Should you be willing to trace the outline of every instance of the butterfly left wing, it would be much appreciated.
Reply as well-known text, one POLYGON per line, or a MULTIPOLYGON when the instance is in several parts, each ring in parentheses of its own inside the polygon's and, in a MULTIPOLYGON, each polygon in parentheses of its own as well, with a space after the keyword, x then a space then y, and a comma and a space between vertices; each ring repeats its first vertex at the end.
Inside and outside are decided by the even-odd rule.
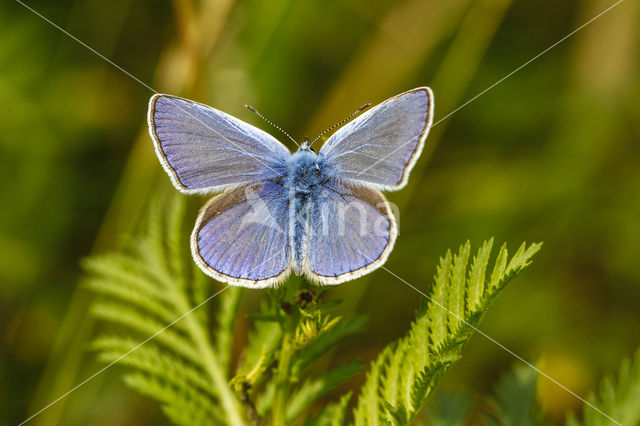
POLYGON ((369 184, 379 189, 388 190, 398 190, 406 184, 409 174, 421 152, 431 124, 433 115, 433 94, 428 87, 421 87, 398 95, 372 108, 344 126, 329 138, 318 153, 329 166, 328 175, 338 179, 346 179, 363 184, 369 184))
POLYGON ((307 255, 306 274, 311 280, 330 285, 338 284, 362 276, 382 266, 393 248, 397 235, 397 226, 389 205, 383 195, 377 190, 334 180, 330 180, 324 183, 311 208, 311 220, 307 255))
POLYGON ((227 190, 211 199, 201 211, 191 237, 192 255, 197 265, 207 274, 215 279, 233 285, 254 288, 262 288, 272 286, 285 279, 289 272, 291 250, 289 243, 289 206, 287 194, 279 178, 259 183, 251 184, 227 190))
POLYGON ((286 147, 269 134, 230 115, 205 105, 171 95, 155 94, 149 102, 148 120, 149 130, 159 159, 177 189, 186 193, 203 193, 220 190, 230 185, 259 181, 284 175, 290 152, 286 147))

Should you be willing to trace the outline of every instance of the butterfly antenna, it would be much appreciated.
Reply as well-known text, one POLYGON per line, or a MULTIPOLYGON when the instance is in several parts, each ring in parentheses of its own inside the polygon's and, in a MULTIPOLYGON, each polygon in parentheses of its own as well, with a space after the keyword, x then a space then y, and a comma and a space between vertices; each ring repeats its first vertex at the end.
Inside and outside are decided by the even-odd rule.
POLYGON ((321 133, 314 139, 313 140, 309 146, 314 145, 312 144, 328 132, 338 127, 347 122, 357 115, 361 113, 364 110, 371 106, 373 104, 370 102, 361 107, 342 121, 333 125, 325 130, 321 133))
POLYGON ((295 145, 299 147, 299 145, 293 137, 292 137, 285 131, 280 127, 265 117, 258 111, 253 107, 250 105, 246 104, 245 107, 256 114, 266 122, 277 129, 289 138, 295 145))

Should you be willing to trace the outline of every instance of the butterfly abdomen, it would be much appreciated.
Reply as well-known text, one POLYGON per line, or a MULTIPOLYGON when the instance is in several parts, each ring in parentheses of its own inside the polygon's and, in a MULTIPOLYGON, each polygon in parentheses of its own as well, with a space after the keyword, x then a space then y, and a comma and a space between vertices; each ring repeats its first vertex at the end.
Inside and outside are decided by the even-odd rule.
POLYGON ((307 256, 311 213, 312 206, 324 178, 323 171, 324 166, 320 158, 311 149, 301 149, 292 155, 288 165, 288 172, 287 183, 289 187, 289 204, 290 236, 294 273, 302 274, 307 256))

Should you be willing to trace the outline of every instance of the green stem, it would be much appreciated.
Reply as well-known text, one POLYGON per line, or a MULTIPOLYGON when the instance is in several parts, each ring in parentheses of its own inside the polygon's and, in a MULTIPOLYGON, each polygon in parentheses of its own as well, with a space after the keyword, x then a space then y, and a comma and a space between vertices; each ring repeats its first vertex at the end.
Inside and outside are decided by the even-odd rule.
MULTIPOLYGON (((212 348, 211 343, 204 328, 198 320, 197 316, 191 315, 187 315, 183 320, 188 328, 190 334, 203 358, 203 363, 214 385, 216 390, 229 425, 240 426, 245 425, 240 405, 232 390, 228 385, 228 381, 222 368, 212 348)), ((185 312, 192 308, 185 295, 176 290, 175 298, 176 304, 181 310, 185 312)))
POLYGON ((285 329, 283 334, 282 347, 280 353, 275 379, 276 388, 272 413, 273 413, 273 426, 282 426, 286 425, 286 405, 289 394, 290 373, 291 361, 294 350, 293 345, 293 329, 295 325, 291 319, 287 317, 287 321, 284 326, 285 329))

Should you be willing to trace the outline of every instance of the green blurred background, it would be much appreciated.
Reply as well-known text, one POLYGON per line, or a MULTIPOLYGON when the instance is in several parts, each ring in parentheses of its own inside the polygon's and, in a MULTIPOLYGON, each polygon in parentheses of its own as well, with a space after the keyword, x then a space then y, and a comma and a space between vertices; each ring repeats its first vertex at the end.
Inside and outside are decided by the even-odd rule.
MULTIPOLYGON (((481 326, 483 330, 579 394, 586 395, 606 373, 611 372, 640 344, 640 26, 640 2, 628 0, 444 121, 437 121, 614 3, 610 0, 557 1, 547 0, 377 0, 167 1, 29 0, 27 4, 156 90, 188 97, 222 109, 282 137, 242 107, 248 102, 299 139, 317 134, 367 101, 378 102, 415 86, 430 85, 435 92, 436 122, 407 188, 387 196, 400 207, 401 234, 387 267, 413 284, 427 289, 439 256, 470 238, 475 247, 491 235, 515 248, 521 241, 544 241, 543 251, 496 303, 481 326)), ((137 227, 152 192, 173 191, 155 156, 145 127, 146 110, 151 91, 12 0, 0 5, 0 283, 0 424, 16 424, 101 368, 87 346, 99 327, 87 312, 92 298, 81 287, 80 258, 117 247, 120 237, 137 227)), ((367 331, 347 342, 339 357, 371 360, 380 348, 406 331, 421 296, 382 270, 330 290, 331 296, 345 299, 343 314, 361 313, 370 316, 367 331)), ((66 425, 165 424, 157 405, 123 387, 120 367, 113 367, 31 421, 35 425, 66 425)), ((442 387, 451 392, 466 391, 479 402, 516 359, 481 336, 475 336, 442 387)), ((559 422, 581 402, 542 378, 539 397, 552 419, 559 422)), ((245 292, 244 309, 249 311, 265 293, 245 292)), ((191 197, 192 218, 204 200, 191 197)))

